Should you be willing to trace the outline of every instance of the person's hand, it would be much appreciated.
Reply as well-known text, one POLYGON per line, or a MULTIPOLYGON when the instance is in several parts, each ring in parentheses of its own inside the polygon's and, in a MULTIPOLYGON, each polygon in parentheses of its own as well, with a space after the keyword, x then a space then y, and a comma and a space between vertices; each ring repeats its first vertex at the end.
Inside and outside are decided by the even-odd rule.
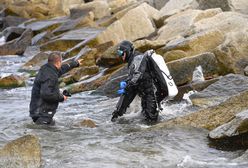
POLYGON ((125 89, 127 85, 127 82, 123 81, 120 82, 120 87, 121 89, 125 89))
POLYGON ((84 59, 78 59, 77 61, 80 67, 83 63, 84 59))
POLYGON ((119 89, 119 90, 116 92, 120 95, 125 93, 125 89, 119 89))
POLYGON ((64 100, 65 101, 66 101, 68 97, 64 95, 63 94, 64 100))

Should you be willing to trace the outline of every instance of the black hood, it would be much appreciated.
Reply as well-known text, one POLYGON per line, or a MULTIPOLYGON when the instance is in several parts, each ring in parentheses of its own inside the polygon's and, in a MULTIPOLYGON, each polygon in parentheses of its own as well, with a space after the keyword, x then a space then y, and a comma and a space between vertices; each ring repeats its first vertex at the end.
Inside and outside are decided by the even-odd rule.
POLYGON ((126 40, 122 41, 119 45, 118 50, 120 50, 126 53, 125 62, 129 62, 130 58, 133 56, 134 52, 134 49, 135 51, 133 44, 129 41, 126 40))

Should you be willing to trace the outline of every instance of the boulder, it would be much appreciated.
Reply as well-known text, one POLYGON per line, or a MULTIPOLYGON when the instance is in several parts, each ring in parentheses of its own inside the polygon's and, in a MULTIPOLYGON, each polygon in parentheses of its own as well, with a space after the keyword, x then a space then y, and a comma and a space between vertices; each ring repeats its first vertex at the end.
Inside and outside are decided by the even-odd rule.
POLYGON ((178 60, 167 63, 167 65, 173 78, 175 82, 178 86, 186 84, 192 81, 192 79, 193 71, 194 71, 196 67, 201 66, 203 70, 204 77, 206 78, 210 78, 214 76, 218 76, 219 69, 218 67, 218 63, 215 56, 211 53, 204 53, 202 54, 187 58, 183 58, 178 60))
POLYGON ((225 39, 224 35, 218 30, 209 30, 211 31, 206 31, 198 33, 195 34, 186 38, 182 38, 175 40, 171 41, 165 45, 164 50, 165 52, 173 50, 177 50, 184 51, 185 54, 182 54, 189 57, 190 56, 192 56, 200 54, 206 52, 211 52, 217 47, 221 44, 222 44, 225 39))
POLYGON ((0 88, 10 88, 21 87, 25 86, 25 78, 21 76, 15 75, 11 74, 13 75, 11 75, 4 77, 0 78, 0 88))
POLYGON ((42 65, 44 65, 47 61, 48 57, 50 53, 48 52, 39 52, 39 53, 35 55, 20 68, 19 71, 21 71, 32 72, 30 73, 38 71, 42 65))
POLYGON ((195 23, 194 23, 193 27, 191 31, 194 32, 201 32, 205 30, 217 29, 219 30, 225 35, 229 34, 231 32, 237 32, 241 30, 242 30, 248 26, 248 20, 247 16, 236 12, 220 12, 215 15, 211 17, 203 19, 200 20, 195 23))
POLYGON ((169 0, 153 0, 153 4, 155 8, 159 10, 164 7, 169 0))
MULTIPOLYGON (((24 53, 25 49, 29 46, 30 46, 32 37, 33 35, 31 30, 29 29, 28 29, 24 31, 20 37, 6 43, 0 46, 0 55, 20 55, 24 53)), ((9 36, 10 39, 16 36, 9 36)))
MULTIPOLYGON (((192 112, 189 114, 185 116, 176 118, 157 125, 154 127, 173 127, 176 125, 191 126, 199 128, 204 128, 210 130, 210 131, 228 122, 232 119, 233 119, 236 114, 248 109, 248 93, 247 88, 246 90, 230 97, 223 102, 217 105, 202 109, 196 112, 192 112)), ((222 86, 218 88, 220 90, 222 86)))
POLYGON ((56 35, 61 34, 67 31, 68 31, 81 27, 96 27, 96 25, 94 21, 94 16, 90 9, 72 9, 70 10, 71 14, 70 17, 67 22, 62 23, 59 27, 52 31, 52 33, 56 35))
POLYGON ((28 20, 25 18, 14 16, 5 16, 7 17, 3 17, 2 20, 3 24, 2 22, 3 26, 2 24, 2 30, 3 30, 8 27, 12 27, 17 26, 21 24, 26 21, 28 20))
POLYGON ((165 18, 172 15, 179 13, 188 9, 196 9, 198 8, 198 4, 196 0, 169 0, 165 5, 160 11, 160 17, 165 18))
POLYGON ((97 66, 84 67, 86 66, 82 67, 79 67, 74 69, 70 71, 68 76, 65 76, 62 80, 65 84, 69 84, 77 82, 83 80, 83 79, 96 74, 99 72, 99 67, 97 66))
POLYGON ((65 33, 61 36, 55 37, 54 40, 48 42, 42 45, 41 46, 41 50, 44 51, 66 51, 78 45, 81 47, 87 44, 92 44, 90 45, 95 46, 94 40, 97 35, 103 31, 103 29, 99 28, 82 28, 80 29, 69 31, 65 33))
POLYGON ((232 11, 239 12, 239 13, 248 14, 248 4, 246 0, 229 0, 230 6, 232 11))
POLYGON ((217 82, 207 88, 201 92, 196 93, 190 96, 191 102, 192 100, 193 105, 204 108, 217 105, 236 95, 237 95, 247 90, 248 86, 248 77, 242 76, 244 75, 238 75, 230 74, 223 77, 217 82))
POLYGON ((6 42, 8 42, 20 37, 25 30, 25 29, 17 27, 9 27, 5 29, 2 33, 2 35, 4 35, 6 42))
POLYGON ((86 127, 93 128, 97 127, 97 126, 93 120, 89 119, 84 119, 84 120, 77 124, 75 124, 75 126, 80 127, 86 127))
POLYGON ((163 57, 166 63, 167 62, 168 62, 181 59, 187 57, 188 57, 187 53, 181 50, 175 50, 169 51, 164 53, 164 51, 160 52, 162 51, 160 50, 157 52, 160 53, 163 57))
POLYGON ((35 34, 35 35, 46 31, 50 31, 50 32, 54 30, 60 26, 62 24, 68 21, 68 18, 66 17, 58 17, 60 18, 56 18, 48 20, 44 20, 28 22, 23 25, 24 28, 28 28, 32 30, 35 34))
POLYGON ((112 73, 108 80, 104 83, 105 84, 101 86, 93 93, 104 95, 110 97, 116 97, 118 96, 117 91, 119 88, 119 83, 127 78, 128 74, 128 70, 127 65, 123 66, 124 65, 121 65, 122 67, 112 73))
POLYGON ((248 133, 248 110, 246 110, 244 111, 239 113, 234 116, 234 119, 233 119, 229 122, 222 125, 216 128, 209 133, 209 137, 212 139, 220 139, 230 137, 232 137, 246 133, 248 133))
POLYGON ((121 58, 119 58, 116 54, 117 49, 117 45, 112 47, 111 47, 104 52, 102 53, 101 57, 97 59, 96 64, 100 66, 107 67, 109 67, 123 63, 122 62, 121 58))
POLYGON ((164 46, 165 46, 166 42, 167 41, 161 40, 149 40, 145 39, 143 40, 138 40, 134 42, 134 45, 136 49, 137 50, 141 52, 146 52, 146 51, 151 49, 156 50, 164 46))
POLYGON ((136 40, 140 38, 148 37, 150 35, 156 31, 155 27, 154 27, 152 19, 156 16, 158 15, 158 11, 154 8, 145 3, 142 3, 142 4, 135 8, 129 11, 122 17, 118 20, 116 21, 106 28, 106 30, 101 33, 97 36, 96 41, 99 44, 105 43, 109 41, 111 41, 115 44, 117 44, 121 41, 125 39, 132 41, 136 40))
POLYGON ((211 8, 220 8, 224 11, 233 11, 245 14, 248 14, 248 5, 246 0, 217 0, 219 1, 213 0, 197 0, 199 4, 199 8, 203 10, 211 8))
POLYGON ((217 0, 219 1, 213 0, 197 0, 197 1, 199 5, 199 9, 206 10, 206 9, 215 8, 220 8, 224 11, 229 11, 231 10, 230 3, 229 4, 230 0, 217 0))
POLYGON ((108 3, 105 1, 95 1, 91 2, 79 5, 79 6, 76 7, 82 9, 87 9, 91 8, 96 20, 107 16, 110 16, 110 12, 108 3))
POLYGON ((246 68, 244 69, 244 73, 247 77, 248 75, 248 66, 246 66, 246 68))
POLYGON ((0 166, 3 167, 20 167, 33 168, 37 168, 41 167, 42 163, 41 156, 41 147, 39 141, 39 140, 36 136, 32 135, 26 135, 13 141, 4 146, 0 151, 0 166))
POLYGON ((51 32, 47 31, 40 33, 35 35, 32 39, 32 43, 30 44, 35 45, 41 45, 46 43, 50 41, 49 40, 53 37, 53 34, 51 32))
MULTIPOLYGON (((194 24, 202 20, 206 20, 206 18, 211 18, 219 13, 223 13, 222 12, 220 9, 211 9, 209 10, 204 11, 200 10, 187 10, 185 11, 172 16, 165 20, 165 22, 164 26, 159 29, 157 39, 160 40, 167 40, 167 41, 175 39, 179 37, 183 37, 188 36, 192 34, 192 27, 194 24)), ((199 32, 197 31, 193 31, 194 32, 199 32)))
POLYGON ((84 91, 94 90, 98 88, 100 86, 104 84, 108 80, 109 76, 109 74, 105 75, 104 72, 102 72, 97 75, 85 80, 72 84, 67 86, 66 88, 69 92, 73 94, 76 93, 84 91))
POLYGON ((231 32, 226 35, 226 38, 223 44, 222 44, 214 50, 214 53, 219 62, 222 64, 223 68, 222 73, 224 74, 232 72, 233 73, 237 73, 244 74, 244 70, 247 65, 248 67, 248 29, 244 29, 236 32, 231 32))

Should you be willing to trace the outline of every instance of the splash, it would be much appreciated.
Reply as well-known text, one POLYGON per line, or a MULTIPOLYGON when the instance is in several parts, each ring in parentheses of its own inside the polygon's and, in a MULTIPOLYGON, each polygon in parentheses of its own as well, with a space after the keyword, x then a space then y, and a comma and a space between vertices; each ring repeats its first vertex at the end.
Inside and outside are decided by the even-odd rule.
POLYGON ((193 73, 192 82, 192 83, 196 83, 205 81, 205 80, 202 67, 201 66, 197 66, 199 67, 196 67, 193 73))

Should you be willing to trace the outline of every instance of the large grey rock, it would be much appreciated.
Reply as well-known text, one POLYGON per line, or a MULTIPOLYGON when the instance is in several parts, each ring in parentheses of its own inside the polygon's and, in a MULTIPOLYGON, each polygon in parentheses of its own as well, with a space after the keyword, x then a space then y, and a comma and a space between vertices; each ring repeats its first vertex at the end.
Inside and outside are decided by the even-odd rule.
POLYGON ((20 68, 19 71, 34 72, 38 71, 42 65, 44 65, 47 61, 49 54, 49 52, 45 53, 47 52, 39 52, 39 53, 35 55, 20 68))
MULTIPOLYGON (((179 125, 190 126, 212 130, 228 122, 232 119, 233 119, 236 114, 248 109, 248 87, 241 89, 239 93, 233 94, 232 95, 232 91, 225 91, 230 93, 231 95, 226 99, 220 103, 210 107, 203 109, 198 110, 200 111, 192 112, 185 116, 176 118, 160 124, 157 124, 156 127, 165 127, 179 125)), ((234 87, 240 84, 240 83, 247 82, 247 77, 244 77, 232 84, 234 87)), ((216 87, 214 91, 215 92, 219 90, 223 90, 222 88, 225 84, 224 82, 223 85, 219 85, 219 87, 216 87)), ((229 78, 231 76, 236 79, 235 75, 230 75, 226 77, 229 78)), ((212 85, 215 85, 219 83, 220 82, 217 82, 212 85)), ((212 99, 216 99, 212 96, 211 98, 208 99, 212 99)), ((237 74, 237 78, 241 78, 237 74)), ((211 87, 211 85, 207 88, 211 87)))
POLYGON ((208 30, 210 31, 205 31, 198 33, 195 34, 191 36, 184 38, 183 37, 179 39, 171 41, 168 43, 166 45, 163 50, 165 52, 169 51, 178 50, 183 51, 188 57, 192 56, 206 52, 213 52, 213 50, 221 44, 222 44, 225 39, 224 35, 218 30, 208 30))
POLYGON ((20 37, 25 30, 25 29, 17 27, 9 27, 5 29, 2 33, 4 35, 6 42, 8 42, 20 37))
MULTIPOLYGON (((211 18, 216 15, 223 12, 219 9, 211 9, 209 10, 204 11, 200 10, 187 10, 185 11, 172 16, 166 19, 165 22, 164 26, 159 29, 157 39, 160 40, 167 40, 167 41, 178 38, 179 37, 183 37, 191 35, 193 25, 198 22, 207 18, 211 18)), ((201 32, 199 31, 193 31, 196 32, 201 32)))
POLYGON ((59 36, 53 40, 41 45, 41 50, 44 51, 66 51, 74 47, 79 44, 83 48, 84 45, 89 44, 92 40, 92 46, 95 46, 94 40, 98 34, 102 32, 104 30, 101 28, 80 28, 82 29, 72 30, 65 33, 61 36, 59 36))
POLYGON ((216 128, 209 133, 209 137, 213 139, 219 139, 229 137, 231 137, 243 134, 248 132, 248 110, 244 111, 235 115, 235 118, 233 119, 229 122, 216 128))
POLYGON ((230 74, 223 77, 217 82, 209 86, 209 87, 202 91, 197 93, 190 96, 190 98, 195 106, 204 107, 216 106, 217 105, 236 95, 238 95, 242 92, 246 91, 248 88, 248 77, 241 75, 230 74))
POLYGON ((6 167, 15 168, 19 167, 32 168, 40 168, 42 163, 41 156, 41 148, 38 137, 37 137, 33 135, 26 135, 11 142, 6 145, 1 149, 0 150, 0 167, 6 167))
POLYGON ((117 91, 119 87, 119 83, 127 78, 128 74, 128 70, 127 66, 125 66, 120 68, 111 75, 104 85, 100 86, 95 92, 95 93, 105 95, 111 97, 117 97, 117 91))
POLYGON ((20 37, 6 43, 0 46, 0 55, 19 55, 23 54, 27 47, 30 46, 33 35, 32 31, 29 29, 28 29, 24 31, 20 37))
POLYGON ((184 58, 167 63, 167 65, 174 80, 177 85, 181 85, 186 84, 192 81, 192 79, 193 71, 194 71, 196 67, 201 66, 203 70, 204 77, 206 78, 210 78, 213 76, 218 75, 219 70, 218 65, 218 63, 216 57, 211 53, 205 53, 203 54, 197 55, 192 57, 184 58))
POLYGON ((230 72, 244 74, 244 70, 247 65, 248 67, 248 28, 234 32, 231 32, 227 34, 224 42, 218 47, 214 50, 214 53, 219 61, 222 65, 223 66, 222 71, 223 74, 230 72))
POLYGON ((196 0, 170 0, 170 1, 166 3, 164 7, 160 10, 160 13, 161 17, 167 17, 178 13, 182 11, 184 11, 188 9, 196 9, 198 8, 198 4, 196 0))
POLYGON ((199 4, 199 8, 205 10, 205 9, 216 8, 220 8, 224 11, 232 11, 239 12, 244 14, 248 14, 248 4, 246 0, 214 0, 197 0, 199 4))
POLYGON ((0 78, 0 88, 12 88, 21 87, 25 86, 25 78, 21 76, 12 74, 13 75, 11 75, 4 77, 0 78))
MULTIPOLYGON (((5 16, 7 17, 2 17, 2 30, 3 30, 8 27, 18 26, 19 25, 28 20, 25 18, 14 16, 5 16)), ((0 29, 1 31, 1 27, 0 29)))
POLYGON ((206 10, 206 9, 215 8, 220 8, 224 11, 230 11, 231 9, 229 1, 231 0, 216 0, 218 1, 214 0, 197 0, 199 4, 199 9, 206 10))
POLYGON ((159 12, 159 11, 149 5, 145 3, 142 3, 142 4, 135 8, 129 11, 122 17, 107 27, 107 29, 97 36, 96 41, 98 44, 102 44, 111 41, 115 44, 117 44, 121 41, 126 39, 127 40, 133 41, 138 39, 141 38, 147 37, 153 33, 154 33, 156 29, 153 23, 152 19, 158 16, 159 12))

